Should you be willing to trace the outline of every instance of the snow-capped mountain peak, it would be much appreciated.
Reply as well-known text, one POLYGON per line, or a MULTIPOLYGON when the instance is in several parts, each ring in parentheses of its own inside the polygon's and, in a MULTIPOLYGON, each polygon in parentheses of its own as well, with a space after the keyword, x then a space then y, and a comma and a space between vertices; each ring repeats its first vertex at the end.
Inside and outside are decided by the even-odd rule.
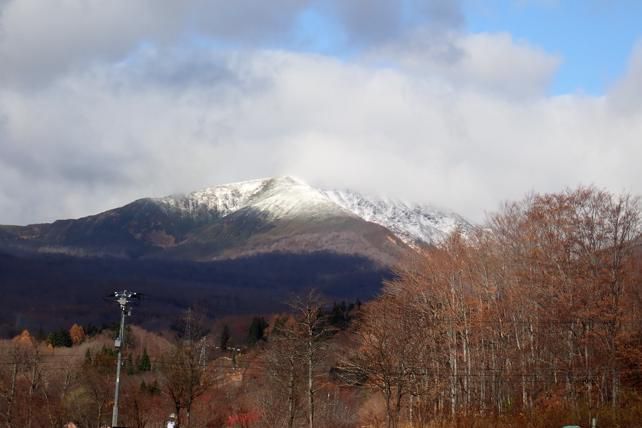
POLYGON ((351 215, 349 211, 335 204, 325 196, 323 192, 308 185, 298 179, 288 176, 268 178, 233 183, 212 187, 182 195, 175 195, 154 199, 158 204, 172 210, 177 211, 182 215, 201 215, 206 213, 220 217, 224 217, 243 208, 250 208, 260 211, 268 218, 280 218, 302 216, 318 216, 342 214, 351 215))
POLYGON ((458 228, 466 230, 472 226, 458 214, 426 205, 414 204, 396 200, 375 198, 350 190, 324 190, 315 188, 296 178, 286 176, 246 181, 216 186, 182 195, 176 195, 155 199, 156 203, 183 216, 207 216, 224 217, 245 208, 249 208, 262 212, 267 219, 280 219, 297 217, 307 219, 341 216, 356 217, 385 227, 410 246, 434 243, 458 228))
POLYGON ((370 197, 351 190, 328 190, 323 193, 335 203, 367 221, 382 225, 390 230, 407 244, 413 246, 423 243, 431 244, 440 240, 457 229, 468 230, 472 227, 464 218, 455 213, 427 205, 416 204, 398 200, 370 197))
POLYGON ((266 180, 266 183, 262 190, 251 199, 252 207, 264 213, 268 214, 268 217, 278 218, 304 216, 307 217, 322 217, 336 215, 349 215, 349 213, 341 207, 335 204, 325 196, 323 192, 310 186, 299 180, 288 176, 271 179, 266 180))

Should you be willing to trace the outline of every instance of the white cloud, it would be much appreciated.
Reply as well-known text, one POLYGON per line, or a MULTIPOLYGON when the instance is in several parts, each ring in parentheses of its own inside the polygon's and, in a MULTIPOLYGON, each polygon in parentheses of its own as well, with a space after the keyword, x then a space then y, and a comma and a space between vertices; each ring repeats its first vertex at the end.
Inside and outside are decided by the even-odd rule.
POLYGON ((519 197, 530 190, 551 191, 581 183, 593 183, 614 189, 640 192, 641 174, 636 162, 642 154, 638 141, 642 138, 641 113, 620 115, 604 97, 562 96, 512 99, 470 85, 452 86, 402 69, 376 68, 366 64, 348 63, 324 56, 270 51, 251 51, 225 55, 198 52, 187 58, 162 51, 147 51, 140 60, 109 67, 97 66, 81 73, 72 73, 36 94, 7 89, 0 94, 0 109, 3 144, 0 148, 3 214, 2 223, 49 220, 104 210, 137 197, 191 190, 208 185, 275 174, 295 174, 314 184, 351 187, 446 206, 478 220, 485 210, 493 210, 500 200, 519 197), (184 69, 195 73, 181 85, 167 84, 184 69))
MULTIPOLYGON (((637 164, 642 154, 642 113, 638 101, 642 93, 642 49, 633 52, 629 71, 606 96, 547 96, 547 85, 561 59, 505 34, 468 34, 457 28, 455 12, 445 8, 443 22, 451 22, 451 28, 416 29, 406 34, 391 21, 381 35, 363 34, 373 44, 351 60, 251 46, 250 40, 283 33, 306 1, 280 0, 286 13, 282 15, 258 8, 247 17, 226 2, 166 1, 168 8, 153 7, 157 1, 10 0, 0 4, 0 62, 0 223, 25 223, 91 214, 142 197, 192 190, 219 183, 280 174, 293 174, 320 186, 347 187, 441 205, 478 220, 502 200, 519 198, 528 191, 554 191, 583 182, 642 194, 642 173, 637 164), (218 40, 244 37, 248 44, 236 49, 217 50, 215 45, 187 46, 178 40, 192 31, 218 40), (221 8, 214 19, 207 12, 206 3, 221 8), (253 25, 253 32, 234 25, 253 25)), ((342 20, 356 32, 362 23, 349 23, 346 11, 342 20)), ((442 0, 428 2, 437 8, 442 0)))
POLYGON ((507 33, 481 33, 469 34, 456 31, 436 32, 424 28, 408 35, 403 39, 375 48, 364 57, 367 62, 390 64, 429 79, 438 80, 455 88, 470 87, 479 90, 516 97, 524 97, 544 94, 548 87, 560 63, 560 58, 522 41, 516 41, 507 33))

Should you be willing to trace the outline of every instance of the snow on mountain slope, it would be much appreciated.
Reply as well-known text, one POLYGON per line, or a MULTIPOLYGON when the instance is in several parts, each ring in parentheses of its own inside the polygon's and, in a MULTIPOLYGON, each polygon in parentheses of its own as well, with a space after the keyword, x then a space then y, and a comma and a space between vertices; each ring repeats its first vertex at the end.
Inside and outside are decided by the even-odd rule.
POLYGON ((458 228, 465 231, 470 229, 471 225, 462 217, 457 214, 425 205, 413 204, 401 201, 368 197, 356 192, 348 190, 341 191, 335 190, 328 190, 323 193, 336 204, 354 213, 363 219, 386 227, 406 243, 413 246, 419 243, 425 243, 429 244, 437 242, 458 228))
POLYGON ((183 195, 175 195, 154 199, 155 202, 164 207, 178 212, 184 215, 193 215, 203 211, 212 212, 222 217, 236 211, 246 205, 251 198, 265 186, 266 180, 252 180, 213 187, 183 195))
POLYGON ((261 190, 250 199, 251 207, 267 214, 269 218, 277 219, 297 217, 314 218, 324 218, 334 216, 355 216, 351 212, 335 204, 320 191, 296 179, 289 177, 268 179, 261 190))
POLYGON ((459 227, 466 231, 472 226, 459 215, 429 206, 368 197, 353 191, 319 190, 291 177, 279 177, 247 181, 213 187, 183 195, 177 195, 154 199, 157 204, 185 216, 198 216, 205 215, 223 217, 242 209, 248 208, 260 211, 269 219, 279 219, 301 217, 312 219, 339 216, 358 217, 385 227, 406 243, 412 246, 421 243, 434 243, 459 227))
POLYGON ((277 219, 301 216, 310 217, 320 217, 337 215, 354 216, 353 213, 335 204, 320 191, 292 177, 275 177, 228 184, 213 187, 183 195, 176 195, 155 199, 154 201, 167 209, 176 211, 183 215, 201 215, 205 213, 215 214, 220 217, 224 217, 241 209, 248 208, 254 209, 263 213, 267 219, 277 219))

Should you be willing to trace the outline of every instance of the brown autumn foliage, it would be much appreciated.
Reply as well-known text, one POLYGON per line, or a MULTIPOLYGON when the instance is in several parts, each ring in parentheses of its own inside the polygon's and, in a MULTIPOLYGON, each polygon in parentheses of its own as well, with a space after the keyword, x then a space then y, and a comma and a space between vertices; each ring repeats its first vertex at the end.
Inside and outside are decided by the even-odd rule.
POLYGON ((84 341, 86 337, 85 334, 83 327, 75 323, 74 323, 70 329, 69 332, 73 345, 78 345, 84 341))
POLYGON ((530 196, 521 202, 506 204, 501 212, 491 217, 487 225, 466 237, 457 234, 398 269, 398 278, 386 285, 382 296, 368 307, 358 329, 362 348, 343 364, 350 374, 362 373, 367 383, 381 392, 386 400, 386 426, 425 426, 435 420, 457 421, 463 417, 503 419, 507 415, 522 415, 528 426, 550 426, 550 419, 538 425, 538 415, 560 410, 561 418, 587 424, 591 418, 608 419, 607 425, 626 426, 626 417, 639 418, 624 411, 638 392, 642 360, 640 350, 642 277, 634 250, 640 232, 639 201, 628 195, 614 195, 591 187, 555 194, 530 196))
MULTIPOLYGON (((72 348, 50 348, 45 341, 40 342, 27 331, 23 331, 20 335, 9 341, 0 341, 0 423, 6 427, 23 428, 60 427, 71 421, 82 427, 102 427, 109 423, 112 409, 115 362, 111 333, 104 333, 72 348)), ((167 399, 160 394, 140 389, 141 382, 145 380, 151 383, 160 378, 156 373, 146 373, 125 378, 122 392, 127 399, 136 396, 135 400, 127 400, 121 413, 126 426, 150 427, 152 423, 160 424, 167 418, 169 406, 167 399), (144 425, 139 421, 148 421, 144 425)))

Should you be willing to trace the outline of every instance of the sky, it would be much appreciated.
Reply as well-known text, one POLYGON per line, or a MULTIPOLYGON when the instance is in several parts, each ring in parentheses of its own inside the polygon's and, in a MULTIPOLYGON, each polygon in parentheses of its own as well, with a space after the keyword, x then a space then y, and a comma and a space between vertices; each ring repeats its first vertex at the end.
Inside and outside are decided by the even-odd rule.
POLYGON ((642 193, 642 2, 635 0, 303 0, 0 0, 0 224, 26 224, 94 214, 144 197, 186 192, 218 184, 279 175, 292 175, 321 188, 344 188, 448 208, 479 223, 505 201, 519 199, 529 192, 553 192, 580 185, 592 185, 615 192, 642 193))

